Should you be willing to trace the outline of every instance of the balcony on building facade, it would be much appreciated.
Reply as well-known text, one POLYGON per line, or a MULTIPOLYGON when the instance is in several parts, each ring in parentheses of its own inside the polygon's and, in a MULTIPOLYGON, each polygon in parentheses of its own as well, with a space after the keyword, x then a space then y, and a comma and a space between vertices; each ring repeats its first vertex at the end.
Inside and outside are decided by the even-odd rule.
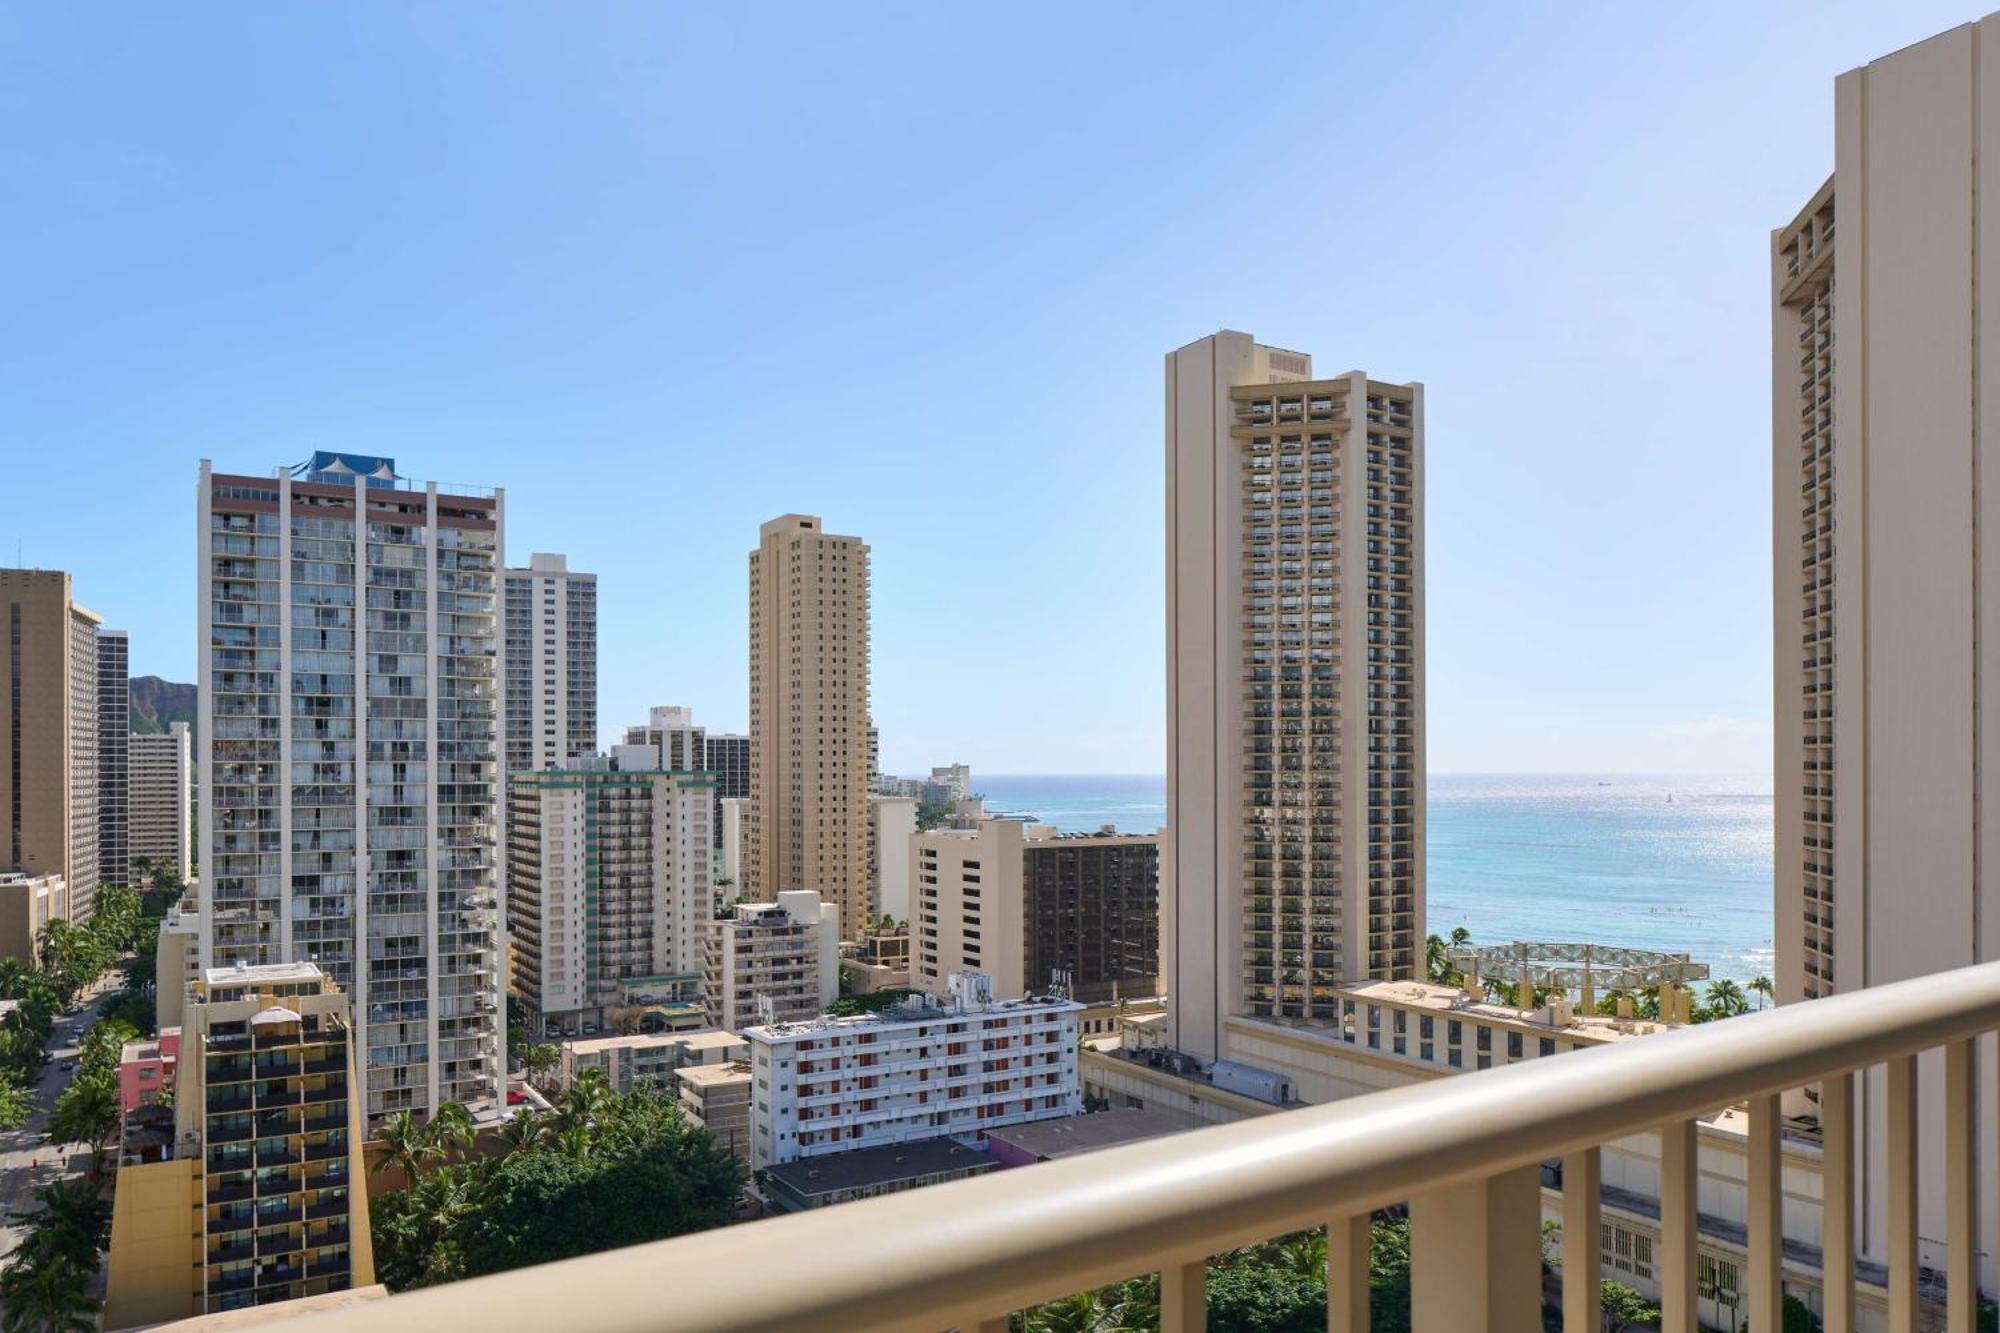
POLYGON ((1640 1133, 1658 1134, 1661 1154, 1657 1251, 1664 1333, 1695 1333, 1700 1295, 1697 1117, 1721 1107, 1742 1107, 1748 1127, 1746 1312, 1753 1330, 1780 1329, 1787 1261, 1780 1098, 1796 1089, 1816 1088, 1824 1152, 1821 1288, 1826 1329, 1852 1330, 1856 1311, 1856 1077, 1874 1070, 1883 1093, 1888 1327, 1909 1331, 1937 1313, 1951 1329, 1973 1329, 1977 1298, 1975 1041, 2000 1027, 2000 962, 1516 1064, 976 1178, 439 1287, 315 1315, 315 1327, 356 1332, 424 1327, 687 1328, 741 1333, 816 1328, 1001 1333, 1012 1311, 1143 1274, 1160 1273, 1162 1333, 1193 1333, 1203 1327, 1206 1257, 1298 1230, 1327 1227, 1330 1333, 1361 1333, 1369 1327, 1369 1219, 1376 1209, 1407 1206, 1411 1225, 1411 1326, 1415 1333, 1534 1333, 1542 1328, 1542 1180, 1559 1172, 1564 1235, 1594 1238, 1563 1264, 1562 1327, 1569 1333, 1600 1329, 1601 1146, 1640 1133), (1941 1052, 1935 1147, 1942 1157, 1943 1274, 1919 1269, 1918 1135, 1922 1112, 1916 1057, 1941 1052), (772 1253, 785 1255, 786 1281, 767 1280, 772 1253), (659 1289, 677 1292, 669 1311, 657 1305, 659 1289))

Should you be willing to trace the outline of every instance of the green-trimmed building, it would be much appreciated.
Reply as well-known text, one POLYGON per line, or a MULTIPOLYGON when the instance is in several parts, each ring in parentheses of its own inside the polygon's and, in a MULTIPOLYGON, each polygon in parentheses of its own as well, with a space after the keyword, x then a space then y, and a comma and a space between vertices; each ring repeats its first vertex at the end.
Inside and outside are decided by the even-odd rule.
POLYGON ((691 992, 701 968, 703 932, 714 908, 711 860, 714 776, 704 773, 617 770, 589 767, 512 773, 509 777, 508 890, 512 990, 525 1004, 537 1035, 586 1035, 610 1030, 626 1012, 641 1017, 663 977, 685 978, 691 992))

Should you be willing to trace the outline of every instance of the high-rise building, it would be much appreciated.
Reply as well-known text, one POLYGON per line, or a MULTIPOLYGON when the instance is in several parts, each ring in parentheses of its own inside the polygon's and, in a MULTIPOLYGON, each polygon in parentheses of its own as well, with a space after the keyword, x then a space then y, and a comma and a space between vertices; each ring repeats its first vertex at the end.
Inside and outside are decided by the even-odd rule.
POLYGON ((98 860, 100 882, 107 884, 129 884, 132 880, 127 784, 130 723, 129 638, 125 630, 99 630, 97 641, 98 860))
MULTIPOLYGON (((911 838, 916 832, 918 801, 914 798, 872 794, 868 797, 870 821, 869 852, 873 903, 877 915, 891 917, 900 922, 909 922, 912 912, 911 838)), ((857 923, 852 932, 859 938, 864 932, 857 923)))
POLYGON ((991 977, 996 994, 1006 998, 1049 991, 1061 973, 1073 998, 1087 1002, 1153 997, 1159 990, 1159 837, 1155 834, 1121 834, 1112 829, 1073 835, 1018 819, 984 819, 971 829, 933 829, 907 838, 913 939, 912 984, 927 992, 943 996, 954 972, 977 971, 991 977))
POLYGON ((202 966, 317 962, 351 999, 368 1123, 406 1108, 423 1116, 448 1099, 479 1109, 497 1106, 501 1088, 499 929, 498 673, 504 494, 404 480, 387 458, 319 452, 308 463, 260 477, 201 469, 198 506, 201 654, 199 901, 202 966))
POLYGON ((625 734, 625 746, 649 749, 653 752, 651 766, 663 771, 695 772, 705 771, 707 762, 705 729, 694 722, 692 709, 678 706, 656 706, 650 709, 648 723, 627 727, 625 734))
MULTIPOLYGON (((2000 551, 1988 529, 2000 520, 2000 428, 1990 421, 1990 387, 2000 375, 2000 303, 1994 300, 2000 217, 1979 202, 2000 198, 2000 163, 1984 133, 2000 100, 2000 17, 1988 17, 1897 51, 1834 80, 1833 174, 1772 237, 1772 419, 1776 982, 1781 1002, 1801 1001, 2000 958, 2000 799, 1986 778, 2000 763, 2000 670, 1987 654, 2000 651, 2000 551)), ((1879 1073, 1858 1083, 1857 1117, 1871 1142, 1858 1174, 1857 1231, 1864 1255, 1883 1257, 1888 1176, 1882 1161, 1888 1093, 1879 1073)), ((1934 1052, 1920 1062, 1920 1234, 1942 1237, 1941 1077, 1934 1052)), ((1982 1234, 1992 1237, 2000 1175, 1992 1154, 1981 1151, 1982 1234)), ((1983 1142, 1993 1143, 1993 1102, 1982 1095, 1983 1142)), ((1981 1262, 1988 1284, 1996 1277, 1990 1247, 1981 1262)), ((1928 1239, 1920 1262, 1939 1262, 1928 1239)))
POLYGON ((792 514, 768 521, 761 528, 759 549, 750 555, 750 686, 751 784, 746 846, 747 895, 765 899, 788 889, 815 889, 839 906, 843 923, 867 920, 871 910, 867 855, 869 688, 869 549, 859 538, 825 533, 817 517, 792 514))
POLYGON ((597 751, 597 575, 569 570, 565 555, 534 553, 527 568, 509 568, 504 573, 505 697, 505 757, 507 772, 563 767, 572 757, 597 751))
POLYGON ((1181 348, 1166 359, 1168 838, 1162 874, 1171 1042, 1201 1059, 1219 1057, 1223 1017, 1241 1015, 1333 1025, 1340 984, 1417 976, 1424 928, 1423 387, 1379 382, 1358 371, 1315 379, 1310 358, 1226 330, 1181 348))
MULTIPOLYGON (((169 1101, 151 1099, 128 1109, 122 1129, 109 1254, 105 1327, 126 1328, 370 1286, 374 1276, 363 1161, 364 1123, 354 1096, 356 1074, 349 1001, 312 963, 213 968, 189 988, 169 1101)), ((154 1068, 157 1088, 160 1047, 128 1045, 127 1061, 154 1068)))
POLYGON ((731 917, 710 922, 704 952, 703 980, 709 1026, 738 1032, 757 1022, 785 1022, 818 1016, 838 995, 840 920, 837 906, 812 889, 782 892, 774 903, 739 903, 731 917))
POLYGON ((5 652, 0 654, 0 808, 0 869, 17 870, 31 877, 58 875, 65 881, 69 919, 83 922, 92 914, 99 877, 98 678, 98 617, 73 599, 71 575, 60 571, 0 569, 0 616, 4 616, 5 652))
POLYGON ((718 848, 722 848, 725 831, 721 818, 722 802, 729 800, 747 800, 750 793, 750 737, 744 734, 710 733, 705 738, 705 761, 702 766, 716 777, 717 825, 718 848))
POLYGON ((580 768, 513 773, 509 776, 508 861, 508 921, 513 953, 512 985, 539 1033, 594 1031, 631 1000, 627 988, 678 985, 691 996, 698 988, 712 899, 712 785, 705 774, 580 768))
POLYGON ((184 885, 191 876, 192 758, 190 729, 185 722, 174 722, 166 733, 132 735, 129 746, 129 849, 131 860, 152 865, 169 864, 184 885))

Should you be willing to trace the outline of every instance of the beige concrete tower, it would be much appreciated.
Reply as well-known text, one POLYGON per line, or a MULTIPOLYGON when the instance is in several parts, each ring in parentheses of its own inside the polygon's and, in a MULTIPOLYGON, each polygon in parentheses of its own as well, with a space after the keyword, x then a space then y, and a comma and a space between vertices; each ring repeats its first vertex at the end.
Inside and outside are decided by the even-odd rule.
POLYGON ((1222 1017, 1232 1014, 1334 1023, 1340 984, 1416 974, 1424 920, 1422 385, 1378 383, 1359 371, 1317 380, 1306 355, 1258 345, 1249 335, 1226 330, 1171 353, 1165 362, 1169 835, 1162 851, 1162 946, 1176 1047, 1207 1059, 1221 1055, 1222 1017))
POLYGON ((66 880, 70 917, 80 921, 90 917, 99 877, 98 680, 98 617, 73 600, 71 576, 61 571, 0 569, 0 870, 18 869, 34 876, 56 874, 66 880))
POLYGON ((750 793, 744 851, 746 882, 739 892, 747 900, 769 900, 785 890, 814 889, 840 908, 842 923, 861 923, 872 914, 868 857, 869 549, 859 538, 825 533, 818 517, 792 514, 763 524, 758 549, 750 554, 750 793))
MULTIPOLYGON (((1798 1001, 2000 958, 2000 787, 1986 784, 2000 760, 2000 490, 2000 305, 1983 295, 2000 289, 2000 215, 1978 201, 2000 199, 2000 19, 1986 18, 1896 52, 1835 80, 1835 173, 1772 238, 1776 981, 1781 1001, 1798 1001)), ((1862 1083, 1862 1114, 1870 1132, 1859 1206, 1864 1252, 1882 1254, 1886 1177, 1881 1162, 1885 1088, 1874 1078, 1862 1083)), ((1939 1074, 1924 1061, 1923 1237, 1940 1236, 1939 1074)), ((1985 1153, 1986 1233, 1994 1236, 1995 1162, 1985 1153)), ((1940 1261, 1927 1239, 1922 1262, 1940 1261)))

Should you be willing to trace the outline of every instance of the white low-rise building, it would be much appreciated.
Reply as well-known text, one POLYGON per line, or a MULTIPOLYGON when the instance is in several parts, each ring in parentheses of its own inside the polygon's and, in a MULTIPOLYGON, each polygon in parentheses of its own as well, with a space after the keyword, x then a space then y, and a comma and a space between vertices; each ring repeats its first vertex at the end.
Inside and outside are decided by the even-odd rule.
POLYGON ((946 1136, 981 1139, 990 1128, 1079 1113, 1078 1016, 1084 1006, 1063 998, 1034 996, 995 1002, 991 997, 990 979, 978 974, 958 974, 946 1001, 918 998, 899 1008, 874 1015, 773 1024, 746 1029, 753 1073, 752 1164, 757 1167, 865 1147, 946 1136))

